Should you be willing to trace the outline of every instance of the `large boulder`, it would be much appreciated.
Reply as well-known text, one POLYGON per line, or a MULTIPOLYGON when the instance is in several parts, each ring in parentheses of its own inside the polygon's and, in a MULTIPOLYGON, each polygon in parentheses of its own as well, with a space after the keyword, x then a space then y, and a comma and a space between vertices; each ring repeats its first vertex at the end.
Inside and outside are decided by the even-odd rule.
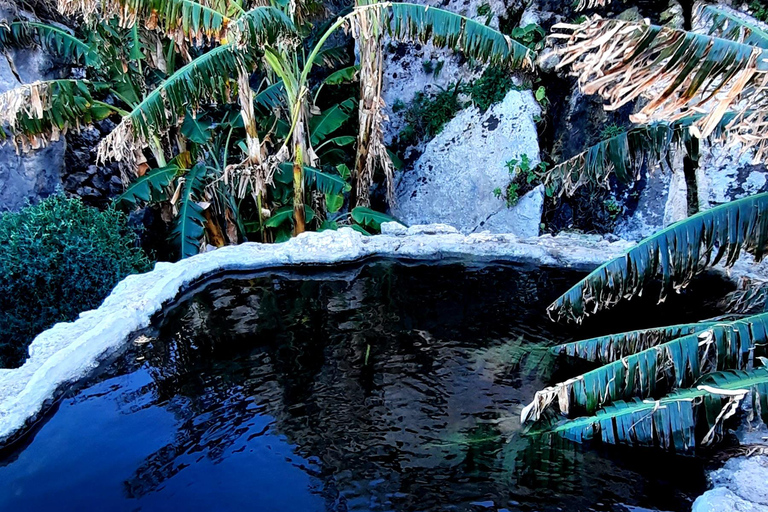
POLYGON ((768 457, 762 456, 730 458, 722 468, 712 472, 709 477, 714 488, 705 493, 696 500, 693 506, 693 512, 768 512, 768 489, 765 484, 768 479, 768 457))
MULTIPOLYGON (((0 211, 16 210, 23 206, 28 200, 34 202, 53 193, 61 183, 61 178, 64 168, 64 154, 67 146, 64 138, 44 149, 26 154, 17 154, 15 147, 10 141, 0 144, 0 211)), ((0 94, 25 83, 61 77, 60 72, 45 52, 39 49, 7 49, 7 58, 0 58, 0 94)), ((0 3, 0 19, 10 20, 16 17, 13 9, 0 3)))
POLYGON ((544 193, 540 187, 527 194, 512 208, 508 208, 503 198, 496 198, 494 189, 506 190, 511 178, 505 162, 527 155, 533 165, 539 164, 539 151, 537 129, 534 119, 540 112, 540 108, 530 91, 511 90, 502 101, 482 113, 475 107, 464 109, 445 125, 441 133, 427 143, 424 151, 412 168, 402 173, 397 184, 397 202, 393 212, 408 224, 447 223, 466 233, 484 231, 512 233, 525 237, 538 235, 544 193))

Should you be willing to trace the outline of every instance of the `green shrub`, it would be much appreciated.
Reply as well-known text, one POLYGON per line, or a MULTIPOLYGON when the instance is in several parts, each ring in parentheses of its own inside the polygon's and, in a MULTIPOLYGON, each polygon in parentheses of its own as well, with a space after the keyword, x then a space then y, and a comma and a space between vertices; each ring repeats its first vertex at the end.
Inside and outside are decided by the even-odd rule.
POLYGON ((405 126, 399 135, 399 142, 401 146, 414 145, 423 139, 428 140, 439 134, 445 124, 451 120, 464 106, 458 95, 463 91, 459 83, 452 85, 445 89, 440 89, 438 93, 433 96, 429 96, 420 91, 415 94, 413 99, 404 114, 405 126))
POLYGON ((488 66, 484 71, 481 77, 474 81, 474 82, 468 90, 474 104, 484 113, 494 103, 501 102, 513 86, 512 78, 507 70, 494 66, 488 66))
POLYGON ((26 357, 28 345, 37 334, 57 322, 74 320, 81 311, 95 308, 119 281, 128 274, 146 270, 150 263, 138 245, 136 234, 128 228, 126 216, 118 211, 108 210, 103 212, 85 205, 78 199, 69 199, 59 193, 33 206, 28 206, 17 213, 0 214, 0 338, 0 368, 22 364, 26 357))

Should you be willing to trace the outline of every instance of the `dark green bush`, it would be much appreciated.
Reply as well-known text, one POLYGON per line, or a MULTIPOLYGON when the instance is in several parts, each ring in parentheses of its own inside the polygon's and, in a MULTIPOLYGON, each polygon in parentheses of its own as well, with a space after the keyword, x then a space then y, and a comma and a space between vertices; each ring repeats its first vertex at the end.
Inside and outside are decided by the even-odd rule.
POLYGON ((420 91, 415 94, 413 99, 404 114, 405 126, 399 135, 399 142, 401 146, 413 145, 417 144, 419 140, 432 138, 440 132, 445 124, 451 120, 464 106, 458 95, 463 91, 461 85, 457 83, 452 85, 445 89, 441 89, 433 96, 427 95, 420 91))
POLYGON ((512 78, 507 70, 494 66, 488 66, 480 77, 470 86, 469 91, 473 102, 483 113, 494 103, 501 102, 513 86, 512 78))
POLYGON ((78 199, 69 199, 59 193, 33 206, 28 206, 17 213, 0 214, 0 320, 0 368, 20 365, 26 358, 28 345, 37 334, 57 322, 73 320, 82 311, 96 307, 122 278, 129 274, 146 270, 149 263, 137 242, 137 235, 128 227, 126 215, 114 210, 101 211, 85 205, 78 199))

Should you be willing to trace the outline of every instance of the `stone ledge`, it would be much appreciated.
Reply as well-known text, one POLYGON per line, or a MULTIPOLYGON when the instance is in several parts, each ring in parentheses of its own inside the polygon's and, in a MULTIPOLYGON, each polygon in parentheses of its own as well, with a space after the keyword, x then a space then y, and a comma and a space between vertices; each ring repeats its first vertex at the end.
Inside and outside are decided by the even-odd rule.
POLYGON ((317 233, 305 233, 282 244, 249 243, 226 247, 174 263, 158 263, 150 273, 129 276, 119 283, 98 309, 84 312, 73 322, 57 324, 37 336, 29 348, 29 359, 18 369, 0 369, 0 443, 8 440, 21 432, 65 386, 87 376, 102 362, 124 349, 132 334, 149 326, 152 317, 187 287, 205 277, 224 272, 261 270, 281 267, 351 263, 373 257, 430 261, 450 259, 471 259, 475 261, 502 261, 590 270, 612 257, 622 254, 631 244, 621 241, 611 243, 586 237, 566 236, 519 239, 513 235, 482 233, 465 236, 446 225, 414 226, 406 229, 387 223, 382 227, 385 234, 367 237, 348 228, 317 233))

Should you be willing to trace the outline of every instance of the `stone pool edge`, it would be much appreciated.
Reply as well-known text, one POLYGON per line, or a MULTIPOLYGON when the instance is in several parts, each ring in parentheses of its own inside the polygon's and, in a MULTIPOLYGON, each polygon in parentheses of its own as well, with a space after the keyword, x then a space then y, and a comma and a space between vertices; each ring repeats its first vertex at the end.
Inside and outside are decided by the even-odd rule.
POLYGON ((471 258, 481 261, 506 261, 584 270, 589 270, 626 251, 632 244, 624 241, 610 242, 593 238, 569 236, 545 236, 521 240, 513 235, 484 233, 463 235, 450 226, 440 225, 414 226, 408 229, 398 224, 388 223, 383 226, 381 235, 367 237, 349 228, 336 231, 308 232, 281 244, 248 243, 225 247, 173 263, 159 262, 151 272, 128 276, 117 285, 99 308, 81 313, 77 320, 56 325, 38 335, 29 347, 29 357, 22 367, 11 369, 0 369, 0 444, 9 441, 42 413, 44 408, 64 386, 85 377, 101 363, 124 347, 133 334, 148 327, 153 316, 187 287, 207 276, 229 271, 255 271, 267 269, 356 262, 373 257, 433 261, 452 258, 471 258))

